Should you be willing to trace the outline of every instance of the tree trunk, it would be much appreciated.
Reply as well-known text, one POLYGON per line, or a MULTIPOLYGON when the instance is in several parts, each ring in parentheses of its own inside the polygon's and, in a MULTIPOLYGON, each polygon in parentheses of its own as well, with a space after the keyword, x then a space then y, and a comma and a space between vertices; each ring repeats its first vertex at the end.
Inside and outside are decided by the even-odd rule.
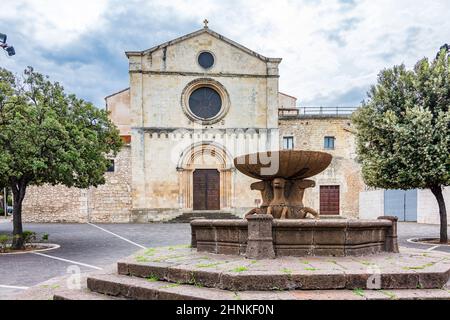
POLYGON ((430 188, 432 192, 436 198, 439 206, 440 220, 440 242, 444 244, 448 244, 448 230, 447 232, 448 227, 447 214, 446 206, 441 186, 434 186, 430 188))
POLYGON ((24 249, 24 245, 25 245, 23 236, 22 215, 22 205, 25 195, 27 185, 22 181, 17 182, 12 182, 11 185, 14 198, 13 205, 13 237, 12 250, 20 250, 24 249))
POLYGON ((6 217, 7 213, 6 215, 7 212, 7 208, 4 207, 5 202, 3 189, 1 189, 0 192, 1 192, 0 197, 0 212, 1 210, 6 217))

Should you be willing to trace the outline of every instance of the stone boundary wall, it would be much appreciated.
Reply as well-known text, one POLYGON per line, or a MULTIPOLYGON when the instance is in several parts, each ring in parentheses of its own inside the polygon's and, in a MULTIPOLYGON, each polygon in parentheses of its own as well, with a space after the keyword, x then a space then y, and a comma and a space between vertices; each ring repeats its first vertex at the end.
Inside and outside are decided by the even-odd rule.
POLYGON ((62 186, 53 186, 47 185, 40 187, 30 187, 27 191, 23 206, 23 222, 48 223, 84 223, 88 222, 99 223, 126 223, 130 222, 132 205, 131 194, 131 151, 129 146, 125 146, 115 159, 115 172, 111 173, 106 173, 106 184, 95 188, 86 189, 70 188, 62 186))
POLYGON ((46 185, 41 187, 28 187, 23 206, 23 222, 32 223, 83 223, 87 222, 87 208, 85 199, 82 196, 82 190, 75 188, 69 188, 62 186, 56 186, 46 185))
POLYGON ((375 219, 378 217, 385 215, 384 210, 384 196, 385 190, 374 190, 372 191, 365 191, 360 193, 359 202, 360 205, 359 216, 360 219, 375 219))
MULTIPOLYGON (((430 190, 418 190, 417 205, 418 219, 418 223, 429 224, 440 224, 440 220, 439 209, 437 201, 435 197, 430 190)), ((448 223, 450 226, 450 187, 445 187, 443 193, 443 194, 447 210, 448 223)))

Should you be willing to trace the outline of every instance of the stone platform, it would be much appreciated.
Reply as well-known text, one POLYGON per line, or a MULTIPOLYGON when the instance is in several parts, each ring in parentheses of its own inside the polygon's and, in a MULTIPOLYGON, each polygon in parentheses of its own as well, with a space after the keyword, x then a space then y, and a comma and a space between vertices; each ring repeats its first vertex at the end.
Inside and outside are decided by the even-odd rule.
POLYGON ((30 290, 22 295, 22 299, 48 299, 49 296, 59 300, 94 300, 117 299, 150 300, 362 300, 415 299, 450 299, 450 288, 446 287, 450 274, 450 256, 442 253, 426 253, 417 250, 403 249, 401 254, 388 253, 361 258, 353 257, 320 258, 316 257, 304 258, 280 258, 276 260, 249 260, 242 257, 199 253, 187 247, 171 247, 144 250, 118 263, 117 270, 112 269, 84 276, 81 289, 68 291, 65 279, 57 280, 30 290))
POLYGON ((450 257, 433 254, 415 253, 407 251, 401 254, 386 254, 367 256, 362 258, 348 257, 337 257, 333 258, 319 257, 299 258, 289 257, 279 258, 275 260, 249 260, 242 257, 199 253, 192 249, 180 248, 171 249, 152 249, 144 251, 130 259, 118 263, 118 274, 123 275, 144 278, 150 278, 180 284, 192 284, 206 287, 232 291, 314 290, 349 289, 440 289, 448 282, 450 274, 450 257))

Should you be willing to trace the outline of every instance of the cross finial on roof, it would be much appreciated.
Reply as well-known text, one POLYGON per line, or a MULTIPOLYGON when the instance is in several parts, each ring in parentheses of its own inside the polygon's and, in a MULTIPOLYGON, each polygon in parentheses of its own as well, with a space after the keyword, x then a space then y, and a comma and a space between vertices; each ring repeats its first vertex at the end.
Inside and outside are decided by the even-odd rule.
POLYGON ((206 19, 202 22, 205 24, 204 28, 208 28, 208 23, 210 22, 206 19))

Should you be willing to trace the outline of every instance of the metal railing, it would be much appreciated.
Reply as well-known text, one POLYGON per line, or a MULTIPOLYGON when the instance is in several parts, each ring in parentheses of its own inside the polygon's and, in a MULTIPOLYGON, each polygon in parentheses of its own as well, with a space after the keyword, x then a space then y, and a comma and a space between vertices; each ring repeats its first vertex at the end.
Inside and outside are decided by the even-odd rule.
POLYGON ((354 113, 357 109, 357 107, 300 107, 296 108, 279 108, 279 117, 299 117, 304 116, 325 115, 334 116, 339 115, 343 116, 344 115, 350 115, 354 113))

